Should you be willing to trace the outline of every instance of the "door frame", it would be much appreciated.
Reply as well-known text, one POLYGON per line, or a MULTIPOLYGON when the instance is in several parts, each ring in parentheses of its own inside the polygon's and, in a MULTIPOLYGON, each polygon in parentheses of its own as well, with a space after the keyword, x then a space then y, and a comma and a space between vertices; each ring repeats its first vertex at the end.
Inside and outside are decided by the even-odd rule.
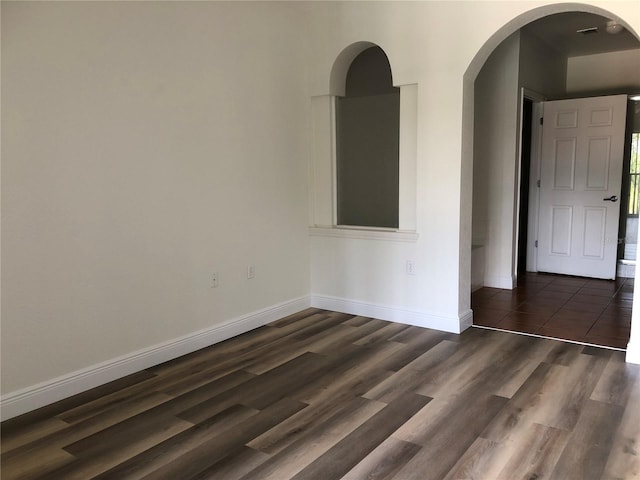
POLYGON ((617 277, 619 227, 622 202, 618 203, 624 179, 623 165, 628 94, 599 94, 574 96, 544 103, 544 113, 545 121, 542 127, 542 145, 540 178, 545 177, 540 189, 537 264, 539 271, 599 279, 613 280, 617 277), (554 187, 557 180, 556 150, 561 144, 563 149, 562 186, 554 187), (563 113, 569 123, 564 125, 560 119, 563 113), (596 113, 605 117, 593 118, 596 113), (555 218, 559 211, 561 220, 555 218))
MULTIPOLYGON (((516 216, 514 226, 514 245, 513 278, 517 280, 517 268, 519 228, 520 203, 519 198, 521 186, 520 181, 521 157, 523 129, 523 106, 525 98, 533 102, 530 163, 529 206, 527 226, 528 230, 526 260, 526 270, 530 272, 538 272, 537 263, 537 242, 539 226, 539 211, 540 197, 539 182, 541 173, 542 125, 540 120, 544 115, 544 102, 550 100, 541 94, 521 87, 518 109, 518 157, 516 177, 517 186, 516 199, 516 216)), ((628 172, 623 166, 621 187, 624 186, 628 172)), ((623 220, 622 203, 618 223, 623 220)), ((616 259, 616 278, 617 274, 618 252, 616 259)), ((624 193, 624 188, 621 188, 621 201, 624 193)), ((629 122, 629 115, 627 111, 626 122, 629 122)), ((625 142, 628 140, 625 133, 625 142)), ((620 229, 617 236, 620 237, 620 229)))
POLYGON ((514 224, 514 260, 512 264, 512 277, 517 280, 518 239, 520 234, 519 223, 521 213, 520 196, 521 188, 522 150, 524 102, 526 98, 533 103, 530 160, 529 193, 529 202, 527 224, 528 233, 527 238, 526 271, 537 272, 536 242, 538 234, 539 203, 540 199, 538 184, 540 177, 541 159, 540 159, 542 136, 542 130, 539 119, 543 117, 543 102, 547 100, 545 96, 532 90, 521 88, 519 98, 517 155, 516 178, 517 185, 515 198, 516 206, 516 218, 514 224))
MULTIPOLYGON (((523 26, 535 20, 565 11, 588 12, 593 13, 611 18, 612 13, 602 8, 584 4, 557 3, 543 6, 523 13, 512 18, 495 32, 474 55, 464 73, 462 95, 463 99, 462 132, 462 186, 460 191, 461 213, 461 238, 459 247, 460 261, 460 294, 470 299, 471 295, 471 273, 472 219, 471 208, 465 209, 473 204, 470 186, 473 186, 474 142, 474 92, 476 79, 483 65, 499 44, 523 26)), ((631 327, 631 335, 626 356, 626 362, 640 364, 640 295, 634 293, 631 327)), ((626 21, 622 20, 625 27, 640 41, 640 36, 626 21)), ((640 286, 640 267, 636 271, 635 279, 640 286)), ((513 180, 519 185, 519 176, 513 180)), ((516 232, 513 238, 517 238, 516 232)), ((518 158, 518 169, 520 162, 518 158)))

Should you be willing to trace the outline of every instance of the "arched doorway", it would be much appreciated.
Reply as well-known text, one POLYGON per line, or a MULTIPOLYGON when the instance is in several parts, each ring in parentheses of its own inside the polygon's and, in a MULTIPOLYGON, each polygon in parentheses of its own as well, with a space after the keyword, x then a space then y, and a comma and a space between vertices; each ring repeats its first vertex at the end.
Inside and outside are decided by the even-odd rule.
MULTIPOLYGON (((500 91, 500 101, 511 101, 514 108, 512 117, 504 121, 500 134, 509 141, 498 140, 498 146, 504 150, 500 153, 511 158, 512 165, 497 174, 504 176, 501 180, 503 185, 508 184, 501 197, 494 191, 489 192, 500 211, 496 215, 496 211, 480 212, 490 218, 490 224, 494 231, 486 233, 494 239, 498 234, 503 236, 494 243, 492 252, 485 252, 483 243, 475 241, 478 229, 472 224, 479 215, 477 210, 464 219, 473 233, 472 245, 482 245, 472 251, 472 257, 486 258, 491 264, 492 268, 499 264, 499 268, 494 268, 498 273, 491 272, 494 285, 500 288, 510 289, 516 286, 517 273, 518 211, 520 174, 519 168, 520 130, 517 125, 521 117, 522 98, 520 97, 522 84, 518 75, 522 75, 522 63, 517 64, 520 60, 522 35, 526 26, 538 20, 560 15, 583 14, 608 19, 616 17, 610 13, 595 7, 574 4, 546 6, 528 12, 516 18, 497 31, 485 44, 476 55, 469 66, 464 77, 463 160, 463 171, 469 172, 463 177, 463 196, 473 189, 464 187, 465 178, 472 185, 475 193, 488 187, 472 177, 479 137, 474 138, 474 124, 478 111, 477 82, 481 80, 480 73, 484 66, 500 55, 511 68, 512 78, 508 70, 499 68, 500 77, 491 78, 489 82, 504 82, 493 86, 500 91), (511 98, 506 100, 505 92, 510 89, 511 98)), ((621 24, 633 35, 633 40, 638 43, 638 36, 620 19, 621 24)), ((477 207, 475 198, 471 198, 471 193, 464 203, 477 207)), ((561 98, 561 92, 552 94, 555 98, 561 98)), ((483 136, 492 132, 481 132, 483 136)), ((491 170, 482 168, 486 172, 491 170)), ((472 276, 471 283, 475 282, 472 276)))

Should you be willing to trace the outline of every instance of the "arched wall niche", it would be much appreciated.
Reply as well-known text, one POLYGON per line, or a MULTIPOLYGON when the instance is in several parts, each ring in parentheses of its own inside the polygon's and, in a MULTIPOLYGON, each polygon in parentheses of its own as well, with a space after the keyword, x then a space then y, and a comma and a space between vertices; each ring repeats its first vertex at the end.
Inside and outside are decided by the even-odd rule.
MULTIPOLYGON (((583 12, 596 14, 619 22, 640 41, 640 36, 627 21, 608 10, 591 5, 579 3, 560 3, 562 4, 546 5, 530 10, 512 19, 490 36, 474 56, 464 73, 463 80, 463 98, 461 183, 460 214, 460 244, 459 309, 469 308, 471 292, 472 230, 474 139, 474 84, 481 69, 493 51, 506 39, 524 26, 534 21, 550 15, 568 12, 583 12)), ((640 364, 640 295, 634 295, 632 318, 631 338, 627 350, 627 361, 640 364)), ((635 282, 640 285, 640 268, 636 268, 635 282)), ((517 236, 514 230, 513 239, 517 242, 517 236)))
POLYGON ((336 96, 345 96, 345 91, 346 79, 349 68, 356 57, 365 50, 371 47, 378 46, 374 43, 366 41, 360 41, 352 44, 343 49, 337 57, 330 71, 329 88, 329 95, 336 96))
POLYGON ((353 59, 346 75, 345 96, 336 97, 335 109, 336 121, 336 152, 337 224, 342 226, 397 229, 399 225, 398 216, 399 186, 399 131, 400 89, 393 86, 392 72, 386 53, 377 45, 364 50, 353 59))
MULTIPOLYGON (((354 59, 362 52, 372 47, 379 47, 387 58, 391 71, 393 85, 400 89, 398 168, 398 185, 397 228, 383 228, 385 235, 391 234, 403 239, 406 232, 410 241, 416 241, 416 209, 417 188, 416 181, 417 157, 417 84, 397 85, 394 80, 393 61, 381 45, 369 41, 359 41, 350 44, 340 51, 323 80, 329 82, 328 93, 313 96, 311 100, 312 128, 312 163, 310 171, 310 226, 316 229, 313 234, 322 235, 325 228, 332 228, 331 236, 338 235, 333 227, 338 227, 336 165, 336 97, 345 97, 347 74, 354 59)), ((348 236, 349 232, 342 232, 348 236)))

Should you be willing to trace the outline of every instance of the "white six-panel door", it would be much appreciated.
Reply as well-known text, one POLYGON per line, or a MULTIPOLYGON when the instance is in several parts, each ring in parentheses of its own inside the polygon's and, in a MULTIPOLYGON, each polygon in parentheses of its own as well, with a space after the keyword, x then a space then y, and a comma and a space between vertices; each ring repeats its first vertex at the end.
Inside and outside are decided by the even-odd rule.
POLYGON ((537 263, 539 271, 598 278, 613 279, 616 275, 618 224, 619 218, 627 95, 610 96, 545 102, 541 159, 539 232, 538 236, 537 263))

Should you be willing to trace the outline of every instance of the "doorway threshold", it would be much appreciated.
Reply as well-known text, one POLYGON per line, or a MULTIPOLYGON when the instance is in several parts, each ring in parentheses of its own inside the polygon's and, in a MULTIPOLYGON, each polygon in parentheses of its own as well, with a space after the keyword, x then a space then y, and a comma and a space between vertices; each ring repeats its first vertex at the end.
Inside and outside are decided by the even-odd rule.
POLYGON ((560 338, 541 335, 530 333, 501 329, 499 328, 473 324, 472 327, 483 329, 503 332, 518 335, 544 339, 580 345, 616 351, 626 352, 626 348, 622 348, 585 342, 560 338))

